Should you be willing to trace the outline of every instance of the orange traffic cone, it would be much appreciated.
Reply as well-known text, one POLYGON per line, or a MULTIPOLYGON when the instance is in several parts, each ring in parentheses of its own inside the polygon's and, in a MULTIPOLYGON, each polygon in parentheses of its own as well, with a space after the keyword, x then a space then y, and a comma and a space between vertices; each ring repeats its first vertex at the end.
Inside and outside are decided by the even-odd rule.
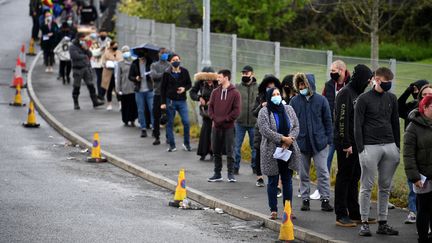
POLYGON ((186 198, 186 182, 185 173, 184 169, 180 169, 180 170, 177 181, 177 185, 174 196, 174 201, 172 201, 168 204, 171 206, 175 207, 179 207, 181 202, 186 198))
POLYGON ((14 77, 11 83, 11 87, 21 86, 20 87, 21 89, 23 86, 23 81, 22 72, 21 61, 19 57, 18 57, 15 69, 14 77))
POLYGON ((35 48, 35 42, 33 38, 31 38, 29 45, 29 53, 28 51, 27 55, 34 56, 36 55, 35 48))
POLYGON ((25 48, 25 44, 22 44, 20 51, 20 55, 19 55, 21 64, 22 72, 26 73, 27 72, 26 67, 26 59, 25 48))
POLYGON ((284 212, 282 220, 282 224, 280 228, 279 240, 287 242, 295 240, 294 239, 294 225, 293 225, 291 217, 292 217, 291 212, 291 205, 289 200, 287 200, 286 199, 285 204, 284 212))
POLYGON ((8 105, 15 106, 24 106, 26 105, 22 103, 21 89, 20 85, 16 85, 16 91, 14 99, 14 101, 8 105))
POLYGON ((107 162, 107 159, 101 156, 100 142, 99 138, 99 134, 96 132, 95 131, 93 138, 93 143, 92 148, 91 155, 92 156, 87 158, 87 162, 99 163, 102 162, 107 162))
POLYGON ((33 101, 30 101, 29 106, 28 114, 27 123, 23 123, 23 126, 29 128, 37 128, 41 125, 36 122, 36 117, 34 108, 34 104, 33 101))

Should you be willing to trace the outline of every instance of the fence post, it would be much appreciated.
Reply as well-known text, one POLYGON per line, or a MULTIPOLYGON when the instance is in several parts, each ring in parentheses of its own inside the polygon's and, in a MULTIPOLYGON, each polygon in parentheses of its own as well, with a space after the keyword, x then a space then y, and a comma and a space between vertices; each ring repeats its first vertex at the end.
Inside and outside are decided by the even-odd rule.
POLYGON ((151 20, 150 25, 150 42, 154 44, 155 40, 155 20, 151 20))
POLYGON ((236 34, 232 34, 231 37, 232 37, 232 41, 231 46, 232 44, 231 59, 231 69, 232 75, 231 79, 234 84, 236 80, 237 58, 237 36, 236 34))
POLYGON ((175 24, 171 24, 170 33, 170 48, 174 53, 175 49, 175 40, 176 26, 175 24))
POLYGON ((392 87, 392 91, 396 86, 397 76, 396 74, 397 70, 396 65, 397 67, 396 59, 390 59, 390 63, 389 64, 390 68, 394 75, 392 87))
POLYGON ((330 79, 331 65, 333 61, 333 52, 330 50, 328 50, 327 53, 327 70, 326 75, 328 81, 330 79))
POLYGON ((202 51, 203 46, 202 45, 202 32, 200 28, 198 28, 197 30, 196 28, 197 34, 197 64, 196 71, 199 72, 201 71, 202 51))
POLYGON ((274 69, 275 75, 278 79, 280 75, 280 42, 274 42, 275 46, 274 55, 274 69))

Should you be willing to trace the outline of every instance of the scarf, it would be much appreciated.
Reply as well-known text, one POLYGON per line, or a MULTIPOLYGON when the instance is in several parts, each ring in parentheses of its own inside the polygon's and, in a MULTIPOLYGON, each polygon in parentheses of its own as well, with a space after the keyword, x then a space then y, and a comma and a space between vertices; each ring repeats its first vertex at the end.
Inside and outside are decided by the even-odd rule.
POLYGON ((272 113, 275 117, 277 128, 277 132, 285 136, 288 136, 290 129, 290 121, 286 112, 284 106, 281 102, 279 105, 275 105, 271 100, 272 95, 275 88, 272 88, 267 91, 266 95, 267 107, 268 111, 272 113))

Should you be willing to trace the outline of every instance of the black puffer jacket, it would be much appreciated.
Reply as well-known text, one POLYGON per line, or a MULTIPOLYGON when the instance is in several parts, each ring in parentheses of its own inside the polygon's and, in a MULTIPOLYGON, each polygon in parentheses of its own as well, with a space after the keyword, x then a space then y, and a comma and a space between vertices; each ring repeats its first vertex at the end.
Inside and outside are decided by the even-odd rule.
POLYGON ((421 179, 420 174, 425 175, 428 179, 432 179, 432 120, 425 117, 416 109, 409 114, 409 118, 411 121, 406 130, 404 137, 404 146, 403 153, 405 168, 405 172, 408 180, 414 183, 421 179))
POLYGON ((92 56, 91 52, 87 49, 82 48, 82 47, 79 42, 79 39, 74 39, 73 43, 72 44, 69 49, 69 51, 72 63, 72 67, 75 69, 79 69, 83 68, 90 67, 90 57, 92 56))

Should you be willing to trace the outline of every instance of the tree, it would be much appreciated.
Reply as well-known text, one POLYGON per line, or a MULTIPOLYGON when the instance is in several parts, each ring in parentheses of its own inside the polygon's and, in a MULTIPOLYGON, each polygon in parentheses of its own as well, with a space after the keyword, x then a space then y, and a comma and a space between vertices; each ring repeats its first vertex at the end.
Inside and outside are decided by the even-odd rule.
POLYGON ((339 5, 342 9, 345 17, 350 23, 362 33, 370 36, 371 44, 371 56, 370 54, 372 69, 374 70, 378 68, 379 52, 379 33, 396 17, 398 12, 404 7, 407 1, 403 0, 393 15, 384 19, 384 12, 389 8, 389 4, 387 2, 378 0, 353 0, 343 1, 339 0, 339 5))

